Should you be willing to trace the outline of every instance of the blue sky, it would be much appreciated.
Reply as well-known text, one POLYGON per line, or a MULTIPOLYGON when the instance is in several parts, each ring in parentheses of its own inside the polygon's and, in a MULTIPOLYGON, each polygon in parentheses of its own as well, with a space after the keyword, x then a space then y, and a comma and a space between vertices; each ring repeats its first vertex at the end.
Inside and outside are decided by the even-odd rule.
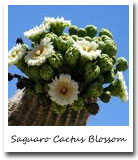
MULTIPOLYGON (((124 56, 129 62, 129 6, 122 5, 110 6, 102 5, 96 6, 98 5, 80 6, 48 6, 42 5, 44 6, 9 6, 8 9, 8 48, 11 49, 15 44, 17 38, 22 37, 25 43, 30 44, 30 42, 23 37, 23 32, 37 25, 41 24, 45 16, 55 17, 59 16, 59 17, 63 16, 66 20, 71 20, 71 22, 79 27, 84 27, 89 24, 97 25, 99 32, 101 28, 106 28, 112 31, 115 40, 117 44, 118 50, 117 57, 124 56)), ((94 126, 129 126, 129 102, 123 103, 119 98, 113 97, 110 102, 111 103, 106 104, 106 103, 99 102, 100 107, 100 111, 96 116, 92 116, 89 120, 87 125, 94 126)), ((15 93, 16 89, 16 80, 14 80, 10 82, 9 81, 8 86, 9 91, 7 96, 10 97, 15 93)), ((15 66, 9 67, 9 72, 13 73, 22 74, 15 66)), ((126 83, 129 90, 129 70, 124 72, 126 83)))

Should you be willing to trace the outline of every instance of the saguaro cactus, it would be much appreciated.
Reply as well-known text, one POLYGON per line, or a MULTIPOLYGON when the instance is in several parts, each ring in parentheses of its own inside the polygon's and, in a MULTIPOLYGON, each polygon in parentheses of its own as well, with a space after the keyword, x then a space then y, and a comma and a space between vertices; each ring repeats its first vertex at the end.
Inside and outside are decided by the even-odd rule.
POLYGON ((124 57, 116 58, 117 52, 117 47, 113 38, 113 34, 108 30, 104 28, 99 32, 99 36, 96 36, 98 32, 98 28, 93 25, 87 25, 83 29, 71 24, 71 21, 65 20, 63 17, 59 18, 55 18, 45 17, 43 23, 36 27, 25 32, 24 31, 24 36, 31 41, 31 49, 23 41, 21 37, 16 40, 17 45, 9 51, 8 62, 9 67, 13 64, 27 76, 25 77, 15 74, 8 74, 9 82, 14 78, 18 78, 17 87, 19 90, 16 95, 9 99, 9 125, 27 126, 32 125, 36 126, 41 125, 60 125, 62 126, 85 125, 89 115, 94 115, 98 113, 99 109, 97 101, 98 99, 106 103, 110 102, 112 96, 119 97, 124 102, 128 100, 127 88, 124 80, 123 73, 128 67, 127 61, 124 57), (69 34, 64 32, 65 27, 69 27, 69 34), (104 84, 109 84, 105 89, 104 84))
MULTIPOLYGON (((86 125, 86 122, 90 114, 88 110, 84 109, 76 111, 69 106, 67 106, 66 110, 62 115, 62 111, 61 113, 55 113, 54 109, 51 106, 51 101, 47 98, 41 96, 43 95, 39 95, 33 92, 29 89, 21 89, 23 90, 18 90, 16 94, 10 99, 9 100, 9 111, 8 109, 9 120, 8 122, 9 126, 39 126, 37 125, 42 126, 55 126, 79 126, 86 125)), ((94 114, 96 114, 99 108, 97 107, 92 107, 93 113, 94 114)), ((92 103, 96 102, 96 99, 92 99, 91 102, 92 103)))

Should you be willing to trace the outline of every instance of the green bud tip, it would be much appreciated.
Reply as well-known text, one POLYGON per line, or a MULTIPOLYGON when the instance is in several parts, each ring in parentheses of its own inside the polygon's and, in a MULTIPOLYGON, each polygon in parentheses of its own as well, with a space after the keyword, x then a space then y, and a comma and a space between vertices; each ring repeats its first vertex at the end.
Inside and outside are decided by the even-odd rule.
POLYGON ((53 77, 54 75, 54 71, 51 66, 47 65, 43 65, 45 66, 42 66, 40 70, 40 74, 43 79, 47 81, 50 81, 53 77))
POLYGON ((91 38, 95 37, 98 31, 97 27, 93 25, 88 25, 85 27, 86 33, 87 31, 87 36, 91 37, 91 38))
POLYGON ((111 94, 110 91, 108 91, 104 92, 100 97, 100 100, 104 102, 104 103, 108 103, 109 102, 111 98, 111 94))
POLYGON ((99 66, 94 64, 90 62, 88 63, 87 63, 84 69, 84 73, 86 82, 90 82, 96 78, 100 73, 100 67, 99 66))
POLYGON ((77 35, 78 31, 78 27, 74 25, 73 25, 69 27, 69 34, 72 35, 77 35))
POLYGON ((55 69, 59 69, 63 64, 63 60, 64 62, 62 54, 58 53, 60 52, 56 52, 52 54, 48 59, 49 64, 55 69))
POLYGON ((68 66, 73 67, 75 66, 79 58, 80 53, 79 52, 76 48, 72 47, 71 47, 66 51, 65 56, 65 60, 68 66))
POLYGON ((116 70, 119 71, 123 71, 127 70, 128 66, 128 62, 127 61, 124 57, 121 57, 117 59, 116 66, 116 70))
POLYGON ((108 29, 102 28, 100 32, 99 31, 99 36, 106 35, 111 38, 113 39, 113 35, 112 34, 108 29))
POLYGON ((82 28, 79 28, 78 31, 77 35, 80 37, 85 37, 87 34, 86 30, 82 28))

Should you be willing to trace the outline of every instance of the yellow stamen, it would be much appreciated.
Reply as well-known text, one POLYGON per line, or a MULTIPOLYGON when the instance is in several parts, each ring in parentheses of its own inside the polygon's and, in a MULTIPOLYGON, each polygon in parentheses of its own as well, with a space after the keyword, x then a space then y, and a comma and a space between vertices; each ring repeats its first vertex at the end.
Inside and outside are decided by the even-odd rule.
POLYGON ((83 46, 83 50, 87 52, 93 51, 92 50, 92 48, 87 46, 83 46))
POLYGON ((13 53, 12 51, 11 57, 14 57, 12 58, 16 57, 16 55, 20 52, 18 51, 14 51, 13 53))
POLYGON ((40 56, 41 56, 44 50, 43 48, 38 48, 34 53, 33 58, 36 59, 40 56))
POLYGON ((40 50, 36 50, 35 54, 39 56, 40 56, 41 52, 40 50))

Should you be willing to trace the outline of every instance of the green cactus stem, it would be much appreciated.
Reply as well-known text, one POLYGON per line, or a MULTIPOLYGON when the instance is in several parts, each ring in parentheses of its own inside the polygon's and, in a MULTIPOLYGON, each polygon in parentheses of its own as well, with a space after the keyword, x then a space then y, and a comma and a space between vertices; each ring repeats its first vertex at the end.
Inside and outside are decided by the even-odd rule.
POLYGON ((24 61, 24 58, 22 59, 16 64, 17 68, 18 68, 31 79, 33 79, 35 81, 40 81, 41 80, 40 71, 40 67, 38 66, 31 66, 31 67, 27 65, 24 61))

